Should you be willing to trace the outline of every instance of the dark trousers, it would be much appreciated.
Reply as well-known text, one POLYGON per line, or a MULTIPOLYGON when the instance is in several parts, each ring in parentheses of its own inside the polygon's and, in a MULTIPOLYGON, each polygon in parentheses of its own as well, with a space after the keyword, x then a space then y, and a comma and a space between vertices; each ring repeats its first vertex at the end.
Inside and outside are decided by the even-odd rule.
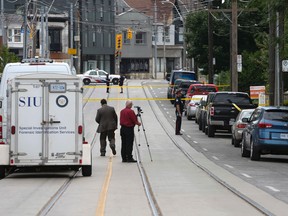
POLYGON ((134 127, 126 127, 122 126, 120 130, 121 140, 122 141, 121 152, 122 160, 126 160, 131 159, 133 158, 132 153, 133 149, 134 135, 134 127))
POLYGON ((179 134, 181 130, 182 118, 182 116, 176 115, 176 123, 175 134, 179 134))
POLYGON ((106 152, 107 141, 106 143, 107 136, 110 143, 110 147, 111 149, 115 149, 115 131, 113 130, 108 130, 110 131, 105 131, 100 133, 100 152, 104 154, 106 153, 106 152))

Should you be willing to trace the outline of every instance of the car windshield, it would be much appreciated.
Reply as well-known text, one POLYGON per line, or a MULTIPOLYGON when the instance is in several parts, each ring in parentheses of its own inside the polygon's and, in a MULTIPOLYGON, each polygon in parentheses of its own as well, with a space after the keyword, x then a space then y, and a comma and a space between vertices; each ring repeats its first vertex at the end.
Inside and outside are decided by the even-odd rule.
POLYGON ((266 110, 264 113, 264 119, 278 121, 288 121, 288 110, 266 110))
POLYGON ((180 86, 182 89, 187 90, 188 90, 188 89, 191 84, 191 82, 182 82, 180 86))
POLYGON ((178 72, 176 73, 175 74, 175 80, 178 79, 194 80, 196 80, 196 76, 195 73, 187 72, 178 72))

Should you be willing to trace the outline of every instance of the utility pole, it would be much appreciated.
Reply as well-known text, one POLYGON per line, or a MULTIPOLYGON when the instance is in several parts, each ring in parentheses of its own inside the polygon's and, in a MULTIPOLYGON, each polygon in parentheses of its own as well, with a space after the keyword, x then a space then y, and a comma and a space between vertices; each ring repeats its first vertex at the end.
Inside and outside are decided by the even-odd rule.
POLYGON ((23 52, 23 59, 26 59, 27 57, 27 19, 28 9, 28 5, 27 0, 25 0, 25 4, 24 8, 25 6, 24 15, 24 37, 23 52))
POLYGON ((158 37, 157 30, 158 32, 157 21, 157 9, 156 0, 154 2, 154 78, 157 79, 157 41, 158 37))
POLYGON ((3 46, 6 46, 7 44, 6 29, 6 25, 5 27, 6 23, 4 13, 4 0, 1 0, 1 24, 2 38, 2 42, 3 46))
POLYGON ((166 24, 167 26, 166 19, 166 14, 163 15, 164 19, 164 24, 163 37, 164 35, 163 39, 164 37, 163 46, 163 56, 164 72, 164 80, 166 77, 166 24))
POLYGON ((231 90, 234 91, 238 91, 238 80, 237 63, 238 45, 238 37, 237 28, 238 24, 237 21, 238 17, 237 6, 237 0, 232 0, 232 20, 231 45, 231 90))
POLYGON ((213 18, 210 11, 212 4, 212 2, 209 2, 208 4, 209 10, 208 8, 208 76, 208 83, 213 83, 214 68, 213 67, 213 44, 214 46, 213 39, 213 23, 212 25, 213 18))
MULTIPOLYGON (((70 6, 70 49, 74 48, 73 47, 73 34, 74 30, 73 25, 73 3, 71 3, 70 6)), ((72 71, 74 63, 73 62, 73 54, 70 54, 70 63, 71 65, 70 66, 72 71)))

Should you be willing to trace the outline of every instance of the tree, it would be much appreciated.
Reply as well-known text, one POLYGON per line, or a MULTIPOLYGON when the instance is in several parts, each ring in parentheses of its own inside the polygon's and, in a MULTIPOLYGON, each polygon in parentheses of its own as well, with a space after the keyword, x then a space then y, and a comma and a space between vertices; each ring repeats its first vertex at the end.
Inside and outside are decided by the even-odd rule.
POLYGON ((12 52, 9 51, 9 48, 3 46, 1 47, 0 48, 0 73, 2 74, 3 71, 6 64, 9 63, 14 62, 18 62, 19 60, 17 56, 12 52))

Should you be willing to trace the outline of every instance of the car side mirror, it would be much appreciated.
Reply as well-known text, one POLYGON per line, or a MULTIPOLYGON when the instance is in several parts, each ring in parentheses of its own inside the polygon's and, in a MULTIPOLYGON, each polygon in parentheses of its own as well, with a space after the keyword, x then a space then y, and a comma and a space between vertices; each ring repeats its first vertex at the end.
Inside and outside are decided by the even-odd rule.
POLYGON ((242 122, 244 122, 248 123, 249 121, 249 119, 247 118, 242 118, 242 122))

